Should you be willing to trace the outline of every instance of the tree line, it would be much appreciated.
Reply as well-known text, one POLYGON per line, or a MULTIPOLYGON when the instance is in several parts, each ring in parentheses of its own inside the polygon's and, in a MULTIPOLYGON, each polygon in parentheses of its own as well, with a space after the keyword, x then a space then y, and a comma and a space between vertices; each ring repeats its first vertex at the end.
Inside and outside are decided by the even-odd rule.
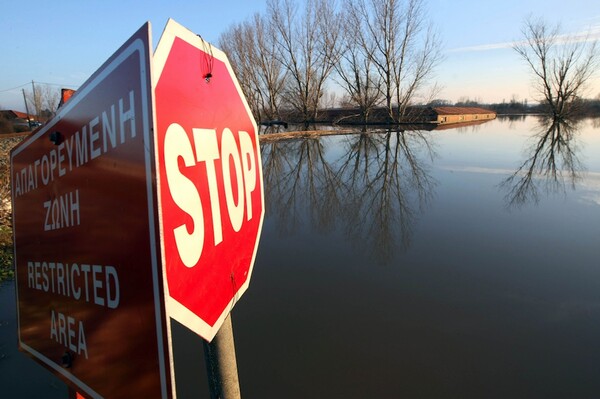
MULTIPOLYGON (((547 102, 543 101, 532 104, 526 100, 519 100, 517 96, 513 95, 509 101, 503 100, 502 102, 490 103, 485 102, 478 98, 472 99, 468 97, 462 97, 453 103, 447 100, 439 99, 434 100, 426 105, 431 106, 447 106, 470 107, 478 107, 490 109, 499 114, 536 114, 553 115, 552 107, 547 102)), ((572 111, 569 116, 573 117, 600 116, 600 93, 594 98, 578 98, 574 99, 571 105, 572 111)))
POLYGON ((424 0, 308 0, 300 2, 292 0, 268 0, 266 14, 256 14, 247 20, 230 26, 219 38, 219 45, 228 56, 255 117, 260 121, 280 119, 284 114, 307 123, 316 120, 320 108, 330 106, 334 101, 326 91, 333 83, 343 88, 344 96, 339 102, 355 107, 363 120, 368 121, 371 111, 377 107, 384 107, 389 121, 399 121, 410 104, 431 95, 436 90, 431 80, 435 67, 441 62, 441 40, 428 20, 424 0))
MULTIPOLYGON (((426 0, 268 0, 266 12, 230 26, 220 37, 218 43, 228 56, 256 119, 260 121, 270 121, 284 118, 309 123, 318 120, 319 109, 332 107, 337 104, 357 110, 355 117, 367 123, 377 109, 379 122, 384 109, 386 122, 401 122, 410 106, 418 103, 435 105, 439 88, 432 79, 435 69, 443 60, 442 41, 427 17, 426 0), (327 92, 334 84, 343 90, 342 98, 335 98, 327 92)), ((544 21, 529 17, 524 22, 521 39, 512 47, 522 57, 534 78, 534 87, 538 92, 540 105, 534 107, 513 102, 491 105, 500 112, 540 112, 565 116, 597 109, 594 100, 585 100, 581 96, 588 82, 597 69, 599 53, 595 43, 579 38, 562 36, 558 25, 552 26, 544 21)))
MULTIPOLYGON (((38 83, 31 81, 31 89, 23 89, 23 97, 26 113, 30 120, 9 120, 0 114, 0 133, 7 133, 29 131, 32 127, 28 122, 44 122, 55 115, 60 101, 60 89, 53 85, 42 83, 38 83)), ((4 109, 0 105, 0 110, 4 109)))
MULTIPOLYGON (((309 123, 318 121, 319 110, 340 105, 353 111, 352 119, 364 122, 374 119, 387 122, 399 122, 405 119, 410 105, 451 105, 447 101, 435 99, 440 90, 433 79, 435 70, 443 61, 442 40, 427 17, 426 0, 268 0, 266 11, 230 26, 219 36, 218 45, 228 56, 252 111, 258 121, 284 120, 309 123), (336 99, 332 87, 342 88, 342 97, 336 99)), ((582 98, 587 85, 598 69, 600 56, 596 43, 584 37, 562 35, 558 26, 530 16, 523 22, 522 40, 515 42, 513 47, 533 76, 533 88, 538 94, 538 105, 530 105, 515 99, 497 104, 482 104, 479 100, 460 99, 455 105, 486 106, 500 113, 545 113, 559 117, 587 114, 600 114, 600 96, 593 100, 582 98)), ((58 92, 47 85, 36 85, 32 84, 32 91, 24 91, 30 114, 38 119, 52 116, 56 110, 59 98, 58 92)))

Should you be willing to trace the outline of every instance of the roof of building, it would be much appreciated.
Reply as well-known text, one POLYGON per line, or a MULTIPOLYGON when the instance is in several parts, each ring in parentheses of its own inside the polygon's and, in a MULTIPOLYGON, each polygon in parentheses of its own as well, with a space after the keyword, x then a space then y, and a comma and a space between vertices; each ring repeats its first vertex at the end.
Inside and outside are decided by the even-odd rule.
POLYGON ((479 114, 495 114, 495 112, 491 110, 483 108, 475 107, 457 107, 452 106, 448 107, 433 107, 434 111, 439 115, 458 115, 479 114))
POLYGON ((17 111, 11 110, 0 110, 0 115, 1 115, 8 119, 16 119, 14 118, 28 119, 28 115, 25 113, 17 111))

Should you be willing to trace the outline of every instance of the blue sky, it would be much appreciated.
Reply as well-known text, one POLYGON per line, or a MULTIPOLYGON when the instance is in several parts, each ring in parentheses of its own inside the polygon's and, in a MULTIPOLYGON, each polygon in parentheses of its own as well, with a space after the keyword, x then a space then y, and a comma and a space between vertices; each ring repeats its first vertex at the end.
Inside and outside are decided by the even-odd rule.
MULTIPOLYGON (((168 18, 172 18, 214 44, 221 33, 233 23, 242 21, 257 12, 264 12, 267 0, 168 1, 60 0, 51 1, 21 0, 9 8, 6 4, 0 16, 0 108, 24 110, 21 88, 30 89, 32 81, 73 88, 77 88, 130 36, 146 21, 152 22, 154 47, 168 18)), ((533 93, 530 89, 530 76, 525 65, 510 47, 510 43, 520 38, 520 31, 524 18, 531 14, 542 17, 551 22, 560 22, 564 33, 574 33, 591 30, 600 39, 600 0, 515 0, 493 1, 451 0, 426 0, 429 17, 443 39, 444 61, 437 70, 436 79, 442 88, 438 97, 454 101, 464 96, 488 102, 510 101, 512 97, 533 101, 533 93)), ((600 70, 591 87, 589 97, 600 95, 600 70)))

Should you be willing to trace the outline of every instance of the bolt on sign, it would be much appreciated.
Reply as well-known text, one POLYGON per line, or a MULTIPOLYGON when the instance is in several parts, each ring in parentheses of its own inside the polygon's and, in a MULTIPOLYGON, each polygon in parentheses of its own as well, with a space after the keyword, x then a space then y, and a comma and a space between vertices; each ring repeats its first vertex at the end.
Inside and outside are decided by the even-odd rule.
POLYGON ((264 202, 262 170, 256 123, 225 54, 174 21, 169 20, 154 54, 156 125, 155 133, 162 249, 168 314, 207 340, 212 339, 237 300, 248 287, 257 248, 264 215, 264 202))
POLYGON ((59 111, 57 116, 14 149, 11 154, 11 167, 19 347, 87 397, 159 398, 172 396, 171 377, 161 272, 155 168, 151 66, 150 26, 146 23, 112 56, 105 62, 59 111))

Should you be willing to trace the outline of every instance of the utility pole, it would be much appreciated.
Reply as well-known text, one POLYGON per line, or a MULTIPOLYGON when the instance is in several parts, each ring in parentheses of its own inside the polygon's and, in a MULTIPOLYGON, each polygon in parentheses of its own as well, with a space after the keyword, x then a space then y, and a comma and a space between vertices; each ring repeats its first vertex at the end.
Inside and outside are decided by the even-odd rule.
POLYGON ((31 120, 29 112, 28 106, 24 89, 22 89, 23 96, 26 110, 27 116, 28 125, 31 130, 31 120))
POLYGON ((39 107, 37 106, 42 104, 38 104, 38 96, 37 98, 35 87, 33 79, 31 82, 32 86, 33 100, 35 110, 35 114, 36 120, 40 121, 39 120, 39 112, 41 107, 39 107))

